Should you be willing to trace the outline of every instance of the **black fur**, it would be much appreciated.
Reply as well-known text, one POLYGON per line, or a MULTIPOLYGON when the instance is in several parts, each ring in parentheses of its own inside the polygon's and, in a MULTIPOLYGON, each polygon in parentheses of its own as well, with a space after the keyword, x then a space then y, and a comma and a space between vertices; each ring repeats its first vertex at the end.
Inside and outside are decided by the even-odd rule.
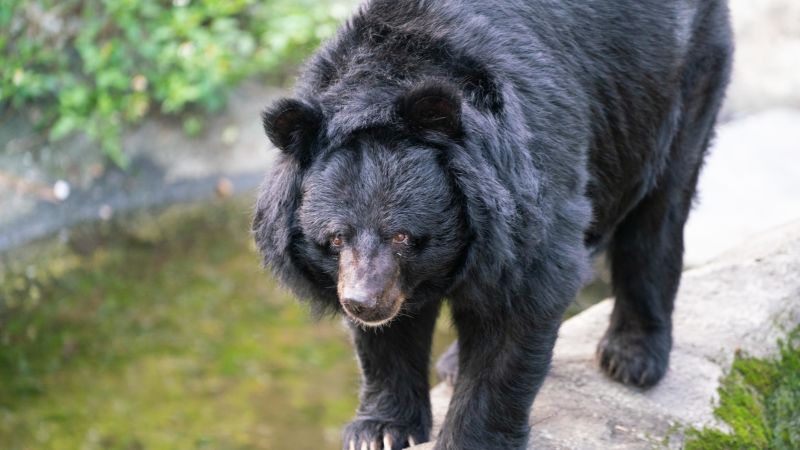
POLYGON ((279 279, 321 311, 338 311, 339 254, 330 243, 333 235, 362 252, 392 252, 405 302, 391 323, 372 329, 351 320, 364 380, 357 418, 346 428, 344 446, 389 442, 394 449, 429 438, 431 418, 427 381, 431 335, 441 299, 449 299, 460 341, 448 361, 458 361, 458 378, 436 449, 522 449, 527 444, 530 406, 546 374, 562 313, 586 278, 590 253, 607 247, 611 262, 616 302, 608 332, 598 348, 600 366, 615 380, 646 387, 656 383, 666 371, 671 343, 671 311, 682 267, 682 231, 729 74, 732 48, 725 1, 688 2, 673 0, 553 1, 537 0, 374 0, 366 4, 309 62, 295 91, 299 100, 285 100, 265 114, 265 129, 282 152, 259 197, 253 227, 264 260, 279 279), (414 238, 403 247, 391 247, 392 235, 401 231, 414 238))

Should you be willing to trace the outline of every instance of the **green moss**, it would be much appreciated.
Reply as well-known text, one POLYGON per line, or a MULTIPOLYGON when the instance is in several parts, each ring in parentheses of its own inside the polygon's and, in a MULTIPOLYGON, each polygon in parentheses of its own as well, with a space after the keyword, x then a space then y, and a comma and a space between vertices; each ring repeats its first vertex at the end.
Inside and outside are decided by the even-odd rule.
POLYGON ((753 358, 737 353, 730 372, 723 381, 719 391, 719 405, 715 410, 715 415, 730 427, 730 434, 708 428, 701 430, 692 429, 687 432, 686 450, 771 449, 800 449, 800 327, 789 335, 788 341, 780 343, 780 356, 774 360, 753 358))

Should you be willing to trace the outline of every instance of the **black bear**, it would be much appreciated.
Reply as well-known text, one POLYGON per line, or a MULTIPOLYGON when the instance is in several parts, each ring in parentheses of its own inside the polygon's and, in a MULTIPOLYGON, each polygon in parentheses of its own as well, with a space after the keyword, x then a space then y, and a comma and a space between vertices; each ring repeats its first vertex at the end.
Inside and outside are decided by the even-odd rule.
POLYGON ((282 282, 321 311, 344 311, 351 328, 363 377, 358 413, 344 431, 343 449, 398 449, 428 440, 432 422, 427 379, 432 332, 442 300, 448 299, 459 338, 439 367, 454 383, 453 396, 435 449, 524 449, 529 438, 529 410, 548 369, 562 314, 585 280, 591 254, 605 249, 610 260, 616 302, 607 333, 597 348, 600 367, 613 379, 643 388, 655 384, 666 372, 671 344, 671 312, 682 269, 683 228, 729 74, 733 49, 725 0, 688 1, 680 0, 370 0, 307 63, 292 98, 280 100, 262 114, 267 136, 281 151, 257 201, 253 230, 265 263, 282 282))

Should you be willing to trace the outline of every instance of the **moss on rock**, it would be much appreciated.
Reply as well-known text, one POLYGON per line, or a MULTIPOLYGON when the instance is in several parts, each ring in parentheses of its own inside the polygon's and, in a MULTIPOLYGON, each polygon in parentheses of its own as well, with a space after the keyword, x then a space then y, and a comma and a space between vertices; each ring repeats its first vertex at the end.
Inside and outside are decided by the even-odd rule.
POLYGON ((800 327, 790 334, 788 340, 780 343, 780 355, 774 359, 759 359, 737 354, 729 374, 724 379, 719 389, 719 404, 715 410, 715 415, 730 427, 730 434, 711 428, 688 430, 685 448, 689 450, 778 449, 800 449, 800 327))

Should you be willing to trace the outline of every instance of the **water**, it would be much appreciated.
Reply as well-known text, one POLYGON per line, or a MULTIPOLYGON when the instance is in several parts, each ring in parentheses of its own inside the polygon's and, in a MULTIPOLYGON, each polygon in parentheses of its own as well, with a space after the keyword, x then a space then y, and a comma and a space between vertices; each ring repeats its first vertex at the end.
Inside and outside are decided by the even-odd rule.
MULTIPOLYGON (((141 213, 77 228, 66 235, 4 255, 0 266, 0 441, 2 449, 339 449, 340 431, 357 407, 358 372, 346 329, 338 318, 313 321, 306 310, 262 271, 249 234, 250 198, 211 203, 173 207, 157 213, 141 213)), ((454 337, 447 318, 437 325, 434 354, 440 354, 454 337)))

